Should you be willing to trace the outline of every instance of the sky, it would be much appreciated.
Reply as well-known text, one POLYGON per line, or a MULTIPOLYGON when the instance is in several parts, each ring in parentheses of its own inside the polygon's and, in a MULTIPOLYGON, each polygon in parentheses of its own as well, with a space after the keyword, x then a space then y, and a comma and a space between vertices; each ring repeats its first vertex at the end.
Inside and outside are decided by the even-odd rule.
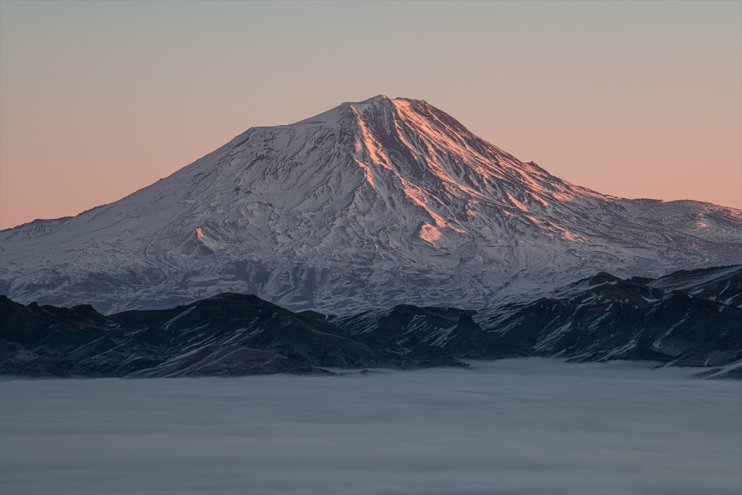
POLYGON ((198 2, 120 2, 0 1, 0 229, 37 219, 73 215, 94 206, 114 201, 171 173, 220 146, 251 126, 283 124, 301 120, 347 101, 358 101, 380 94, 424 99, 452 115, 478 135, 527 162, 532 160, 563 179, 606 193, 630 198, 697 199, 742 209, 742 1, 421 2, 198 2))

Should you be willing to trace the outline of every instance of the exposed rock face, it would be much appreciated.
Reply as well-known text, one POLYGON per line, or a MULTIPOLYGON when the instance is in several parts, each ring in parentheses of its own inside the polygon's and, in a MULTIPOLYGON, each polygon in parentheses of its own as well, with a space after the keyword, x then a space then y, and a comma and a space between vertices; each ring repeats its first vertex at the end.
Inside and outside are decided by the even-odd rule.
POLYGON ((652 360, 680 366, 725 366, 742 360, 742 301, 727 288, 742 284, 742 266, 677 273, 655 280, 623 279, 604 273, 579 281, 534 301, 505 304, 491 309, 472 311, 444 308, 422 308, 411 306, 398 306, 390 310, 371 311, 351 316, 331 317, 330 321, 348 335, 363 339, 377 338, 407 346, 428 345, 442 349, 456 357, 485 359, 530 356, 559 356, 579 361, 634 360, 652 360), (662 289, 657 287, 680 287, 682 282, 683 290, 662 289))
POLYGON ((15 343, 0 339, 0 375, 14 375, 34 377, 64 377, 68 376, 63 364, 58 360, 34 353, 27 350, 15 343))
POLYGON ((343 336, 330 324, 298 315, 253 296, 233 294, 222 294, 188 305, 164 310, 132 311, 103 316, 89 307, 61 308, 32 304, 25 307, 0 295, 0 374, 21 375, 53 375, 155 377, 243 375, 282 373, 303 374, 331 374, 322 367, 360 368, 376 366, 407 368, 464 364, 436 348, 427 353, 383 342, 370 346, 363 342, 343 336), (52 374, 54 365, 60 369, 52 374))

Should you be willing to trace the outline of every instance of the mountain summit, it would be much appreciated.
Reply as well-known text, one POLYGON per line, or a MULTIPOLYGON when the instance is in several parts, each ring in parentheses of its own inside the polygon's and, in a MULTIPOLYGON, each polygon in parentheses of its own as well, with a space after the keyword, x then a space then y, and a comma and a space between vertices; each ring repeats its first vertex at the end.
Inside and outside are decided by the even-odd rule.
POLYGON ((220 148, 167 177, 116 202, 68 218, 36 221, 0 232, 0 291, 16 300, 64 304, 91 303, 103 311, 166 306, 224 292, 249 292, 295 310, 309 308, 339 313, 403 303, 478 308, 516 296, 541 293, 604 270, 620 276, 657 276, 673 270, 742 263, 742 211, 694 201, 629 200, 604 195, 559 179, 533 163, 525 163, 473 134, 448 114, 421 100, 378 96, 364 101, 345 103, 318 115, 289 125, 251 128, 220 148))

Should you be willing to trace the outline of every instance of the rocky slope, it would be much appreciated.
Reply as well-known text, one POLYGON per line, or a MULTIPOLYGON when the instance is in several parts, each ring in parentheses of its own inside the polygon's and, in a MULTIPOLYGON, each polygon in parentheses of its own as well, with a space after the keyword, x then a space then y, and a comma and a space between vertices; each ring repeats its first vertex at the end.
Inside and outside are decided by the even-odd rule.
POLYGON ((374 366, 406 368, 463 364, 444 353, 405 348, 392 343, 377 343, 373 346, 341 335, 328 323, 298 315, 253 296, 234 294, 222 294, 184 306, 161 310, 131 311, 105 316, 88 306, 61 308, 33 303, 25 306, 0 295, 0 374, 75 376, 128 376, 132 377, 226 375, 289 373, 295 374, 328 373, 321 367, 362 368, 374 366))
POLYGON ((742 211, 693 201, 630 200, 607 196, 560 180, 533 163, 526 163, 474 135, 449 115, 423 101, 379 96, 359 103, 345 103, 321 115, 290 125, 252 128, 191 165, 119 201, 68 218, 37 221, 0 232, 0 292, 20 302, 65 305, 92 303, 104 311, 169 307, 224 292, 252 293, 293 310, 311 309, 336 313, 388 307, 395 304, 446 305, 475 309, 537 295, 604 270, 622 277, 654 277, 673 270, 742 263, 742 211))
POLYGON ((414 368, 436 366, 465 366, 461 359, 491 359, 530 356, 550 356, 582 361, 649 360, 668 365, 701 367, 712 376, 742 376, 742 301, 738 300, 742 266, 677 272, 661 279, 621 279, 604 272, 569 285, 537 300, 505 304, 491 309, 476 311, 451 308, 401 305, 385 310, 371 310, 348 316, 327 315, 311 311, 294 313, 252 296, 225 294, 167 310, 131 311, 104 316, 87 305, 70 308, 17 304, 0 295, 0 374, 44 376, 127 376, 134 377, 228 375, 280 373, 329 373, 325 367, 355 369, 371 367, 414 368))

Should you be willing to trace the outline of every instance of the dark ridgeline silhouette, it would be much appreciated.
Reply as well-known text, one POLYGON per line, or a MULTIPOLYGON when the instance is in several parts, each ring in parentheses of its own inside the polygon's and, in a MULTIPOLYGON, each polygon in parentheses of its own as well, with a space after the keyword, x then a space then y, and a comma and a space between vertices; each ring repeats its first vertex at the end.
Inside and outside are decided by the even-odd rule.
POLYGON ((557 356, 577 361, 650 360, 667 365, 704 367, 706 375, 742 377, 742 359, 742 266, 677 272, 659 279, 622 279, 604 273, 576 282, 538 300, 511 303, 480 311, 403 305, 346 316, 325 315, 314 311, 295 313, 250 295, 224 294, 172 309, 136 311, 102 315, 89 306, 66 308, 17 304, 0 295, 0 374, 43 376, 117 376, 138 377, 272 374, 332 374, 324 367, 354 369, 377 367, 412 368, 467 365, 460 359, 489 359, 531 356, 557 356))

